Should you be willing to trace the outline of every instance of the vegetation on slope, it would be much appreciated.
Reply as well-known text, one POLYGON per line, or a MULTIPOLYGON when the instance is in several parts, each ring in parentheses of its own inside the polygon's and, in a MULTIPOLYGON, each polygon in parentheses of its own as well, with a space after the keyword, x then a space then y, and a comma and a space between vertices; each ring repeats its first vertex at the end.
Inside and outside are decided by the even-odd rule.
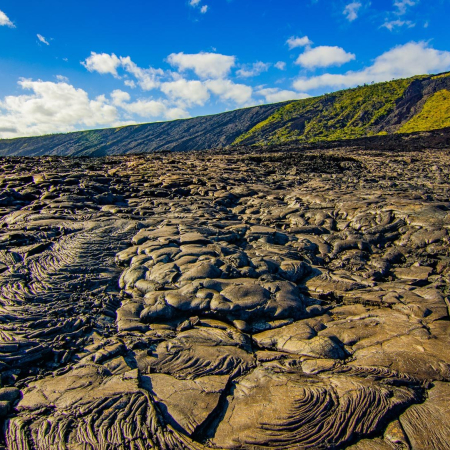
POLYGON ((434 130, 446 127, 450 127, 450 92, 445 89, 437 92, 429 98, 424 105, 422 111, 421 111, 409 121, 400 128, 399 133, 407 133, 423 131, 434 130))
POLYGON ((313 142, 321 140, 333 140, 348 139, 378 134, 375 130, 376 125, 395 109, 396 103, 403 95, 412 82, 423 77, 413 77, 415 78, 404 79, 364 86, 291 103, 281 108, 270 117, 239 137, 234 143, 253 144, 274 144, 294 140, 313 142))

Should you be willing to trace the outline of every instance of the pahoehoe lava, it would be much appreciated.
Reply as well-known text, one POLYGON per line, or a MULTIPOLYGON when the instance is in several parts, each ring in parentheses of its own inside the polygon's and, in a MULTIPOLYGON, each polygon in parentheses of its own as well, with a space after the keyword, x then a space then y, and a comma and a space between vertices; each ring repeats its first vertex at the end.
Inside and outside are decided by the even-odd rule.
POLYGON ((298 151, 294 145, 267 149, 237 148, 234 152, 224 150, 90 158, 12 157, 0 160, 0 448, 15 450, 274 449, 444 450, 450 448, 450 325, 449 314, 450 236, 450 152, 446 150, 373 151, 344 148, 298 151))

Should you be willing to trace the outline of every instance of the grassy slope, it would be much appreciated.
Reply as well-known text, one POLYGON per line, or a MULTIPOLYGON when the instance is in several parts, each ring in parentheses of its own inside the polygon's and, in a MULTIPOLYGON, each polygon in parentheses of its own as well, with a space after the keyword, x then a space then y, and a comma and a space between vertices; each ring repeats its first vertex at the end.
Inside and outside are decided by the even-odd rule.
POLYGON ((399 132, 402 133, 407 133, 432 130, 438 129, 446 127, 450 127, 450 92, 445 89, 437 92, 427 100, 422 110, 408 122, 402 126, 399 132))
POLYGON ((364 86, 318 97, 294 102, 280 109, 267 119, 257 125, 248 132, 240 136, 234 143, 274 144, 294 140, 313 142, 321 140, 333 140, 348 139, 377 134, 372 129, 385 117, 394 110, 397 100, 401 98, 408 87, 413 81, 423 77, 413 77, 415 78, 404 79, 364 86))

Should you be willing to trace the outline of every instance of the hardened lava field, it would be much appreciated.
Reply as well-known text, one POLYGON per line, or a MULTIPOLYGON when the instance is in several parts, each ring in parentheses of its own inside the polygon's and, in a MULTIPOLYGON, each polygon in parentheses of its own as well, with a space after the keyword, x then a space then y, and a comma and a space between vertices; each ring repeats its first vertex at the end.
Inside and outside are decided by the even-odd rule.
POLYGON ((272 151, 250 150, 174 153, 98 158, 4 158, 0 160, 0 443, 8 450, 280 449, 425 450, 450 448, 450 336, 449 303, 450 155, 449 151, 393 152, 346 150, 307 151, 284 148, 272 151))

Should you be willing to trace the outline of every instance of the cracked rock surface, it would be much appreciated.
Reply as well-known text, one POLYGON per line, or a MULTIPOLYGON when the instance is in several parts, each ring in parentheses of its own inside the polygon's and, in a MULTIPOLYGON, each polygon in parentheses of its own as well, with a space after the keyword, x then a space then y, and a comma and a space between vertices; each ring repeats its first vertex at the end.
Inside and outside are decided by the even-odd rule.
POLYGON ((450 449, 450 323, 449 316, 450 234, 450 153, 446 151, 392 152, 345 150, 297 152, 286 148, 265 153, 242 149, 232 153, 219 151, 73 159, 54 157, 1 159, 0 184, 0 448, 15 450, 210 449, 326 449, 378 450, 395 449, 450 449))

